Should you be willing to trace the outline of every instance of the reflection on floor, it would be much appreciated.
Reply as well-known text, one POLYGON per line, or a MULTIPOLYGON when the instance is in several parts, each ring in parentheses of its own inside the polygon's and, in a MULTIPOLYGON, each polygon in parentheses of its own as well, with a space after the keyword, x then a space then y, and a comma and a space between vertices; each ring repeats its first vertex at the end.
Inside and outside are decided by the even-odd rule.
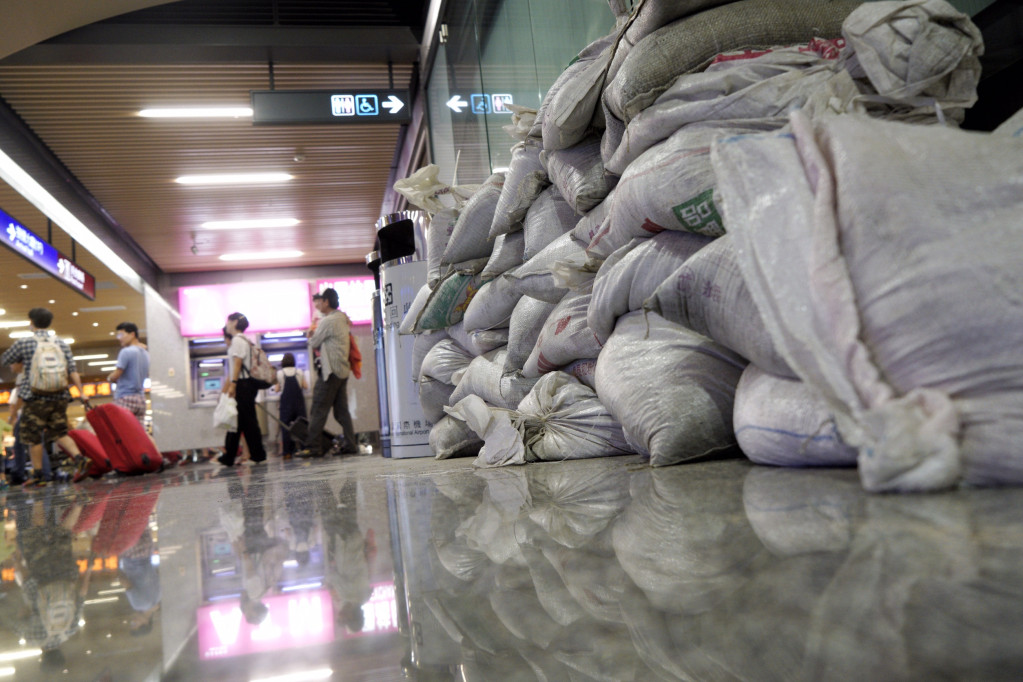
POLYGON ((92 481, 80 486, 6 493, 0 596, 0 672, 21 679, 110 680, 797 680, 1014 680, 1023 677, 1023 490, 968 490, 929 496, 871 496, 862 492, 855 471, 775 470, 728 460, 654 470, 632 457, 474 471, 470 461, 390 460, 361 457, 235 468, 214 475, 210 465, 190 465, 152 476, 92 481))

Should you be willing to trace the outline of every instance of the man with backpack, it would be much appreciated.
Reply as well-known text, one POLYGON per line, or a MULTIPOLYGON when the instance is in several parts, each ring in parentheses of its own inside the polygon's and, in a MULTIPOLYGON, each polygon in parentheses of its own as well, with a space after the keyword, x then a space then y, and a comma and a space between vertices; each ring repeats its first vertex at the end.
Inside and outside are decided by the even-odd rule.
POLYGON ((43 472, 44 441, 55 441, 77 461, 82 457, 78 447, 68 434, 67 407, 71 399, 68 387, 71 382, 78 388, 82 404, 88 407, 80 376, 75 369, 74 358, 66 343, 51 333, 49 329, 54 314, 44 308, 34 308, 28 312, 32 336, 20 339, 0 357, 0 364, 12 366, 17 371, 24 371, 26 377, 17 388, 19 396, 24 402, 20 419, 20 438, 28 446, 34 474, 24 485, 37 488, 47 485, 43 472))

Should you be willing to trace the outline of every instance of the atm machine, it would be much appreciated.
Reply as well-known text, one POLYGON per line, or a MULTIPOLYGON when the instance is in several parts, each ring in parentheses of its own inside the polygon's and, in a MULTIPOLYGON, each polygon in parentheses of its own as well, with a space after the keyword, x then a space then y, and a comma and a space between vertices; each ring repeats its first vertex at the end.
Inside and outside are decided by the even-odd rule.
POLYGON ((216 403, 226 384, 228 375, 227 350, 223 337, 217 338, 202 338, 192 339, 188 341, 191 394, 192 403, 216 403))

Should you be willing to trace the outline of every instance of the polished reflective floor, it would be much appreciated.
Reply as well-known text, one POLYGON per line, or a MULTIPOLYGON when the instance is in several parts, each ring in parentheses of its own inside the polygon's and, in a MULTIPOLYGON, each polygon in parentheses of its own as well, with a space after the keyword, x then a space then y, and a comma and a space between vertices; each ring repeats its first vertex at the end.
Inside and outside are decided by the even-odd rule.
POLYGON ((1023 680, 1023 489, 965 490, 938 495, 880 496, 863 493, 854 470, 777 470, 731 460, 652 470, 633 456, 476 471, 469 460, 389 460, 365 456, 214 471, 210 464, 189 464, 160 474, 6 493, 0 601, 0 673, 16 680, 609 680, 1023 680))

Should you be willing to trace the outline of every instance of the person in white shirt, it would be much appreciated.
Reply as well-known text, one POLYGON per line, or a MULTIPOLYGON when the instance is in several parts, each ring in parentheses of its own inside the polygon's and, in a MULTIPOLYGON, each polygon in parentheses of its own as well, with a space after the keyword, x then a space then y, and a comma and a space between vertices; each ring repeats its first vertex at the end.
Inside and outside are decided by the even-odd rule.
POLYGON ((262 434, 256 413, 255 402, 260 386, 248 376, 251 363, 251 352, 252 342, 245 337, 243 332, 248 328, 249 322, 243 314, 236 312, 228 316, 225 332, 232 337, 228 352, 230 381, 226 388, 226 395, 236 398, 238 414, 238 431, 228 431, 225 440, 225 452, 217 461, 224 466, 233 466, 237 456, 241 436, 243 435, 249 450, 251 461, 255 464, 265 463, 266 455, 262 441, 262 434))

